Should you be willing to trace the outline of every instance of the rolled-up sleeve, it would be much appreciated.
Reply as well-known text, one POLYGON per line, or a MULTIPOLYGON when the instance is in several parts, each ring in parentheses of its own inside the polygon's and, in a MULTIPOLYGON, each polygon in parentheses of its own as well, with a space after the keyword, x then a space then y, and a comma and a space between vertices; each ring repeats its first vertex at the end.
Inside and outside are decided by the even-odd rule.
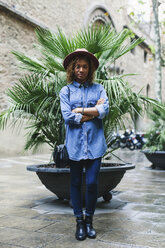
POLYGON ((71 110, 69 95, 69 90, 67 86, 64 86, 61 90, 59 95, 60 97, 60 102, 61 110, 64 120, 66 124, 80 124, 80 122, 82 118, 82 114, 78 113, 73 113, 71 110))
POLYGON ((103 86, 101 85, 99 86, 101 87, 100 94, 100 98, 106 99, 104 100, 106 101, 102 104, 94 106, 97 108, 97 109, 99 113, 99 116, 96 118, 102 119, 108 114, 109 110, 109 101, 105 90, 103 86))

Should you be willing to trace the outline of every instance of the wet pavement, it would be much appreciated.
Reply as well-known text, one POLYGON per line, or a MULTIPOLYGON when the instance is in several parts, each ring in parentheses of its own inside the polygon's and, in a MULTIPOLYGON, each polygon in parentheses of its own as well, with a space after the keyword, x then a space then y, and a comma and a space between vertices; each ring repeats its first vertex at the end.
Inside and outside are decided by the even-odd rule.
POLYGON ((84 247, 95 248, 147 248, 152 247, 161 248, 165 248, 165 171, 159 170, 151 170, 150 164, 142 153, 138 151, 131 151, 123 150, 117 154, 125 161, 135 163, 136 168, 126 172, 122 180, 113 191, 113 197, 110 203, 105 203, 102 198, 98 199, 94 221, 94 225, 97 232, 97 238, 93 240, 87 239, 81 242, 74 239, 75 228, 75 218, 73 217, 72 210, 67 201, 57 199, 57 197, 43 186, 35 173, 26 170, 26 165, 46 163, 49 162, 49 154, 42 155, 26 156, 11 158, 0 158, 0 248, 68 248, 73 247, 80 248, 84 247))

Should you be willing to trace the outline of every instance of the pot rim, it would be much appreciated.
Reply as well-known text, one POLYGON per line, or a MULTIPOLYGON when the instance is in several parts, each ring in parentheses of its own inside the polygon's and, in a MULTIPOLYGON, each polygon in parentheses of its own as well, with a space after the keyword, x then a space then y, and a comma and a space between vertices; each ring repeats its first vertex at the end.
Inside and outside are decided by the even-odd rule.
MULTIPOLYGON (((30 165, 26 167, 27 169, 27 170, 36 172, 40 172, 55 173, 70 173, 70 168, 50 168, 44 167, 44 165, 48 165, 49 163, 48 164, 34 165, 30 165), (43 167, 38 167, 41 166, 43 167)), ((117 166, 109 167, 102 167, 100 168, 100 172, 115 171, 124 171, 132 169, 136 168, 135 167, 135 165, 131 163, 123 163, 125 164, 121 164, 117 166)), ((102 162, 102 164, 109 163, 107 162, 102 162)), ((109 164, 119 164, 117 163, 112 163, 112 162, 109 164)), ((85 173, 85 170, 84 171, 85 173)))
POLYGON ((142 153, 151 154, 165 154, 165 151, 159 151, 157 150, 152 152, 151 150, 141 150, 142 153))

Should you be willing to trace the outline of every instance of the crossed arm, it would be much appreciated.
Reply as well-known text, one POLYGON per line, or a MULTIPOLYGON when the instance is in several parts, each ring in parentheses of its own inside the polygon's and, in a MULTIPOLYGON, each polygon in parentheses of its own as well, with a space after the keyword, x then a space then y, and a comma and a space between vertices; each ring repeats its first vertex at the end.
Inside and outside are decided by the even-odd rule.
MULTIPOLYGON (((71 111, 74 113, 80 113, 82 114, 83 112, 82 120, 81 118, 81 123, 84 122, 88 121, 92 119, 93 119, 99 115, 99 113, 96 107, 90 107, 88 108, 76 108, 71 111)), ((97 101, 96 105, 99 105, 104 103, 105 101, 105 99, 101 98, 97 101)))

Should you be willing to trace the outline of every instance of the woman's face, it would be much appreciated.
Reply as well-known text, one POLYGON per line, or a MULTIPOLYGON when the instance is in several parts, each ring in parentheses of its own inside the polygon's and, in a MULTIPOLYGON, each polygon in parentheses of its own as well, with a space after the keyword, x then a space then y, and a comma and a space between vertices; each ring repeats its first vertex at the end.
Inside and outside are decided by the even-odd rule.
POLYGON ((88 60, 84 59, 86 58, 81 58, 79 59, 78 59, 75 65, 74 71, 75 79, 77 82, 82 83, 86 82, 87 76, 88 78, 89 69, 89 65, 88 60))

